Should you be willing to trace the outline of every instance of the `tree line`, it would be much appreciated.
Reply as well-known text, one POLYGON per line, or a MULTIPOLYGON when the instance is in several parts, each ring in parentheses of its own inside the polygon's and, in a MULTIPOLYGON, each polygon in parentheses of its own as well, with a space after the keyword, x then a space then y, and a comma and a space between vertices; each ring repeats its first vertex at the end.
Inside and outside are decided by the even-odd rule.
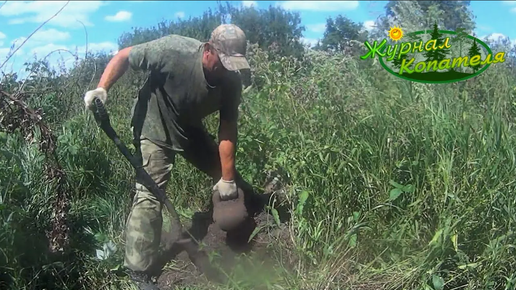
MULTIPOLYGON (((280 56, 302 56, 304 52, 302 38, 306 28, 301 22, 301 18, 299 13, 286 10, 280 7, 272 6, 260 9, 253 7, 242 7, 226 3, 218 2, 215 9, 209 9, 200 16, 174 20, 163 20, 155 26, 143 28, 134 26, 131 31, 123 33, 118 40, 119 49, 159 38, 171 34, 178 34, 198 39, 202 41, 208 40, 213 29, 220 24, 231 22, 241 27, 245 32, 250 42, 258 44, 260 48, 268 50, 273 55, 280 56)), ((370 31, 366 30, 362 22, 355 22, 343 15, 326 18, 326 26, 323 36, 312 49, 337 52, 348 50, 358 42, 362 43, 370 37, 370 31)), ((452 30, 466 26, 468 32, 473 29, 472 15, 468 11, 470 1, 416 1, 420 10, 432 24, 438 20, 440 28, 452 30)), ((388 19, 396 18, 398 8, 400 1, 389 1, 385 7, 385 14, 377 20, 375 30, 388 31, 388 19)))
MULTIPOLYGON (((306 52, 303 42, 303 37, 307 28, 302 24, 301 18, 298 12, 286 10, 277 6, 270 6, 265 8, 247 7, 236 5, 232 2, 217 2, 215 9, 208 9, 199 16, 182 19, 165 19, 150 27, 132 27, 130 31, 124 32, 118 39, 118 45, 119 49, 153 40, 171 34, 178 34, 204 41, 208 40, 213 29, 223 23, 233 23, 241 27, 245 32, 250 43, 257 44, 260 48, 268 53, 270 59, 275 59, 287 56, 302 58, 306 52)), ((358 56, 364 53, 364 41, 372 39, 386 38, 390 28, 395 25, 400 25, 404 28, 409 28, 407 20, 416 17, 411 23, 417 23, 429 29, 436 22, 440 29, 454 30, 459 29, 468 34, 472 32, 475 26, 472 15, 469 9, 469 1, 389 1, 380 16, 375 20, 374 27, 365 30, 364 23, 354 21, 342 14, 327 18, 323 35, 311 49, 335 53, 344 53, 349 56, 358 56)), ((78 66, 72 71, 83 70, 89 71, 83 66, 95 66, 99 72, 105 67, 111 56, 100 53, 93 57, 95 64, 91 60, 78 66)), ((92 77, 84 75, 85 81, 92 77)), ((398 59, 396 64, 400 64, 403 59, 398 59)))

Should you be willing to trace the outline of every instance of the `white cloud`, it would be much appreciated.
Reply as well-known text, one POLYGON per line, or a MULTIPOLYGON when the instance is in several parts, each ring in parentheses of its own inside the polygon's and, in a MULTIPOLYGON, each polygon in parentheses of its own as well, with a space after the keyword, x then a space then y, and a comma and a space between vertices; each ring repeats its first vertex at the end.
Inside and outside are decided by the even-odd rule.
MULTIPOLYGON (((86 51, 86 45, 75 47, 77 46, 69 47, 69 50, 75 54, 77 54, 79 59, 84 59, 86 52, 90 53, 101 52, 105 52, 111 55, 117 54, 118 50, 118 45, 112 42, 106 41, 107 42, 93 43, 89 43, 86 51)), ((75 56, 63 54, 64 64, 67 69, 72 69, 74 65, 75 61, 75 56)))
POLYGON ((4 33, 0 32, 0 39, 5 39, 6 37, 6 35, 4 33))
POLYGON ((511 39, 507 36, 501 33, 492 33, 488 35, 484 35, 480 37, 477 38, 481 39, 479 40, 496 42, 499 41, 504 41, 509 40, 511 44, 516 45, 516 39, 511 39))
MULTIPOLYGON (((21 45, 27 38, 25 37, 18 37, 18 38, 11 40, 10 45, 15 47, 15 48, 21 45)), ((25 47, 31 43, 29 39, 23 46, 25 46, 25 47)))
POLYGON ((245 7, 253 7, 251 6, 257 7, 258 5, 257 1, 242 1, 242 5, 245 7))
POLYGON ((369 31, 373 29, 375 25, 375 21, 373 20, 368 20, 363 23, 364 29, 368 30, 369 31))
POLYGON ((113 15, 109 15, 105 17, 105 20, 112 22, 121 22, 130 20, 132 16, 132 13, 128 11, 120 11, 113 15))
POLYGON ((10 48, 0 48, 0 62, 3 62, 9 54, 10 54, 11 50, 10 48))
POLYGON ((57 26, 69 28, 82 28, 81 22, 86 26, 90 26, 94 25, 89 20, 90 14, 97 11, 104 3, 100 1, 71 1, 67 4, 63 1, 7 1, 0 11, 0 16, 10 17, 8 24, 38 23, 39 24, 46 21, 59 11, 65 4, 66 6, 59 14, 47 23, 47 25, 57 26))
MULTIPOLYGON (((107 42, 93 43, 89 43, 87 48, 89 53, 90 52, 98 52, 102 51, 107 52, 114 52, 114 53, 118 52, 118 46, 117 44, 112 42, 106 41, 107 42)), ((86 45, 84 45, 76 48, 78 53, 82 54, 86 53, 86 45)))
POLYGON ((492 34, 481 36, 483 37, 479 37, 479 39, 484 40, 495 41, 507 38, 508 37, 501 33, 492 33, 492 34))
MULTIPOLYGON (((62 54, 64 49, 70 52, 63 52, 71 56, 76 54, 80 57, 85 55, 86 51, 86 45, 79 46, 75 45, 68 45, 44 42, 40 41, 32 41, 31 37, 15 55, 23 55, 33 59, 35 54, 38 59, 42 59, 51 53, 50 59, 55 55, 59 55, 60 50, 62 54), (21 53, 25 49, 28 53, 21 53)), ((102 51, 110 53, 116 53, 118 50, 118 44, 107 41, 106 42, 92 43, 88 43, 87 48, 88 52, 98 52, 102 51)), ((26 38, 24 36, 11 41, 15 44, 15 48, 19 46, 26 38)), ((0 48, 0 56, 7 55, 11 48, 0 48)))
POLYGON ((69 47, 68 47, 64 45, 59 45, 52 43, 48 43, 48 44, 41 46, 35 47, 30 50, 30 54, 32 58, 35 54, 38 59, 42 59, 46 57, 49 54, 54 52, 55 50, 56 54, 58 50, 69 50, 69 47))
POLYGON ((318 24, 311 24, 307 25, 307 28, 311 31, 320 33, 325 31, 326 29, 326 23, 320 23, 318 24))
POLYGON ((33 47, 30 52, 32 54, 37 54, 37 58, 43 58, 48 54, 54 51, 59 50, 68 50, 73 54, 77 54, 80 56, 84 56, 87 52, 91 53, 98 52, 118 52, 118 45, 112 42, 106 41, 107 42, 92 43, 88 43, 88 45, 77 46, 75 45, 60 45, 52 43, 47 44, 39 46, 33 47))
MULTIPOLYGON (((5 48, 0 48, 0 62, 3 62, 6 58, 9 55, 13 52, 15 51, 10 49, 12 48, 7 47, 5 48)), ((18 56, 23 55, 23 50, 20 49, 13 55, 18 56)))
POLYGON ((67 40, 68 39, 70 38, 70 33, 68 32, 59 31, 55 29, 51 28, 52 29, 47 29, 45 30, 43 29, 36 32, 30 39, 31 40, 38 42, 44 42, 49 43, 67 40))
POLYGON ((301 38, 301 43, 302 43, 311 47, 315 46, 317 44, 318 40, 319 39, 309 38, 301 38))
POLYGON ((176 12, 174 16, 177 18, 184 18, 185 16, 185 12, 181 11, 177 12, 176 12))
POLYGON ((352 10, 356 9, 359 5, 359 1, 285 1, 277 3, 282 7, 287 10, 300 10, 321 11, 335 11, 352 10))
MULTIPOLYGON (((36 32, 27 40, 27 37, 19 37, 11 41, 10 44, 16 48, 23 44, 22 48, 26 48, 32 51, 37 48, 46 46, 51 47, 50 45, 55 45, 52 43, 68 40, 70 37, 70 33, 61 31, 51 28, 49 29, 43 29, 36 32)), ((38 57, 40 57, 40 53, 38 53, 38 57)))
MULTIPOLYGON (((63 66, 67 69, 71 69, 73 66, 77 56, 80 60, 84 58, 86 51, 86 46, 65 45, 61 45, 53 43, 48 43, 43 45, 28 47, 28 48, 24 46, 28 53, 23 52, 21 48, 15 55, 19 58, 12 57, 6 65, 0 70, 6 72, 11 71, 16 72, 21 76, 28 76, 23 65, 24 62, 31 62, 35 60, 35 58, 41 60, 45 58, 53 68, 59 71, 63 66)), ((112 55, 118 52, 118 44, 111 42, 101 42, 99 43, 89 43, 87 48, 89 53, 101 52, 101 51, 109 53, 112 55)), ((0 63, 4 61, 9 52, 9 48, 0 48, 0 63)))
POLYGON ((493 29, 489 26, 483 25, 478 25, 477 28, 480 31, 484 31, 488 32, 489 31, 493 29))
MULTIPOLYGON (((516 6, 516 1, 502 1, 502 4, 506 6, 516 6)), ((516 7, 509 10, 512 11, 510 12, 516 13, 516 7)))

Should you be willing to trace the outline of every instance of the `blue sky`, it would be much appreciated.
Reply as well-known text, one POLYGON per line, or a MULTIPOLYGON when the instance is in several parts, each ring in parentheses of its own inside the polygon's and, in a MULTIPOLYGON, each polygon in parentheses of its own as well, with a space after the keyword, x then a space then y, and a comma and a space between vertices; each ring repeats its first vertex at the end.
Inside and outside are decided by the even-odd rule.
MULTIPOLYGON (((38 59, 45 58, 50 52, 49 60, 56 64, 61 52, 69 67, 73 58, 68 50, 83 57, 88 42, 88 50, 93 51, 103 50, 117 52, 117 39, 123 32, 130 31, 132 27, 146 27, 154 25, 164 19, 185 18, 199 16, 209 7, 215 8, 217 2, 211 1, 183 2, 178 1, 70 1, 60 14, 47 23, 26 42, 10 61, 0 68, 4 72, 22 72, 24 61, 30 61, 36 55, 38 59)), ((298 11, 306 28, 303 40, 311 44, 323 35, 326 18, 341 14, 356 22, 362 22, 367 30, 382 11, 387 1, 233 1, 233 5, 254 5, 258 8, 266 8, 270 5, 279 5, 286 9, 298 11)), ((39 26, 62 8, 67 3, 64 1, 8 1, 0 5, 0 67, 13 47, 16 48, 39 26)), ((477 28, 475 32, 478 38, 491 34, 496 37, 503 35, 516 40, 516 32, 508 25, 516 14, 516 1, 471 1, 471 7, 476 17, 477 28)))

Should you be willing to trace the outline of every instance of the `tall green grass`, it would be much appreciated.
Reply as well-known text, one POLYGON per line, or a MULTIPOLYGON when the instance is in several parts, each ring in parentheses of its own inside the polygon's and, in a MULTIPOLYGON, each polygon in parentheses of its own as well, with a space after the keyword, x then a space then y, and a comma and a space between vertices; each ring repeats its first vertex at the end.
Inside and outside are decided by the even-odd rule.
MULTIPOLYGON (((516 282, 514 246, 515 196, 514 170, 516 162, 514 154, 515 78, 508 74, 504 64, 494 65, 477 78, 453 84, 433 85, 406 82, 388 74, 379 65, 346 56, 311 52, 302 61, 286 58, 270 61, 264 52, 252 47, 253 86, 245 90, 241 110, 237 167, 256 188, 262 186, 269 172, 277 172, 286 183, 284 199, 292 206, 292 217, 287 228, 293 245, 288 252, 297 264, 268 283, 281 289, 513 289, 516 282)), ((53 259, 46 254, 44 232, 48 229, 52 191, 42 180, 43 159, 37 148, 14 135, 1 135, 0 194, 0 278, 10 283, 12 289, 126 289, 125 279, 115 276, 123 256, 123 225, 128 212, 133 179, 132 169, 82 106, 82 94, 96 84, 80 81, 84 76, 70 75, 49 85, 76 84, 65 91, 32 96, 32 106, 66 108, 66 113, 47 111, 46 119, 59 137, 58 151, 61 163, 66 169, 72 201, 71 218, 73 250, 66 258, 53 259), (117 249, 103 261, 97 258, 98 250, 106 249, 110 241, 117 249)), ((208 205, 209 179, 179 157, 169 187, 171 196, 185 218, 208 205)), ((129 124, 130 108, 137 89, 138 76, 131 74, 123 78, 110 93, 108 107, 114 127, 128 145, 132 141, 129 124)), ((250 289, 237 281, 243 277, 236 274, 228 289, 250 289)), ((216 132, 217 116, 205 121, 210 131, 216 132)), ((276 241, 275 245, 286 246, 284 241, 276 241)), ((279 270, 282 263, 278 255, 279 270)))

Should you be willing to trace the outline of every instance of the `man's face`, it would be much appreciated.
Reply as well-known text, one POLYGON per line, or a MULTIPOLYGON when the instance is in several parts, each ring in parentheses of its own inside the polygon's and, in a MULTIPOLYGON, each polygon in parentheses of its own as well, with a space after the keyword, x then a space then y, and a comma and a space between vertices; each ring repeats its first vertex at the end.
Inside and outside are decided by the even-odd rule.
POLYGON ((210 47, 208 47, 204 52, 204 67, 209 71, 212 76, 216 77, 220 77, 224 75, 227 71, 227 70, 223 65, 221 62, 216 50, 210 47))

